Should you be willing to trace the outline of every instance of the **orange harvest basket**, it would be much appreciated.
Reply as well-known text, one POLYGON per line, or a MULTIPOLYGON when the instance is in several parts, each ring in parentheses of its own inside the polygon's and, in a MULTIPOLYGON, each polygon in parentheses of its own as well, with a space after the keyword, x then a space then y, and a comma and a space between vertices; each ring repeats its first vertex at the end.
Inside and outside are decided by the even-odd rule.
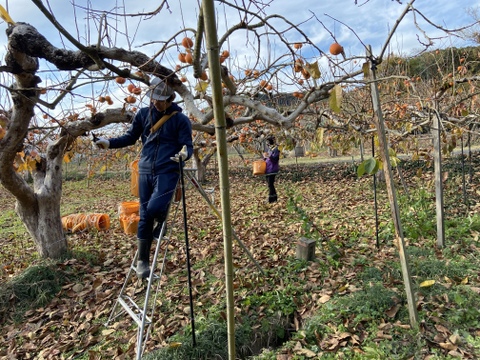
POLYGON ((253 175, 262 175, 266 173, 266 162, 263 160, 258 160, 253 162, 253 175))
POLYGON ((125 233, 129 235, 133 235, 137 234, 138 225, 140 218, 137 214, 132 214, 128 215, 120 215, 119 219, 120 219, 121 226, 125 233))
POLYGON ((132 214, 139 214, 139 208, 140 206, 139 201, 128 201, 120 203, 120 204, 118 208, 118 214, 119 216, 124 215, 128 216, 132 214))
POLYGON ((140 219, 139 214, 139 201, 126 201, 128 202, 123 202, 119 204, 118 211, 119 219, 121 228, 123 229, 126 234, 132 235, 137 233, 138 225, 140 219))

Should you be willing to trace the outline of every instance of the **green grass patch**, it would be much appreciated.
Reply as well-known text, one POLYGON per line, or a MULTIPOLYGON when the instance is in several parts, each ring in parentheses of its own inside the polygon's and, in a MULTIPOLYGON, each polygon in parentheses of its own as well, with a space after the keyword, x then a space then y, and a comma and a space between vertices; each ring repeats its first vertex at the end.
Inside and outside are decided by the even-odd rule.
POLYGON ((3 224, 0 228, 0 238, 5 239, 14 239, 21 238, 25 237, 26 231, 25 227, 20 219, 14 210, 7 210, 0 213, 0 224, 3 224))
POLYGON ((434 196, 430 192, 423 188, 419 188, 417 191, 411 192, 408 194, 399 195, 399 200, 401 216, 401 220, 404 233, 404 236, 414 242, 420 238, 434 237, 436 234, 436 221, 434 196))
POLYGON ((46 263, 29 267, 19 275, 0 285, 0 320, 5 322, 8 318, 17 321, 21 321, 25 312, 46 305, 55 295, 59 291, 66 280, 65 273, 59 269, 53 264, 46 263))
MULTIPOLYGON (((195 320, 195 345, 194 345, 191 325, 188 326, 183 333, 176 334, 169 339, 169 346, 145 355, 142 359, 149 360, 175 360, 196 359, 200 360, 223 359, 228 359, 228 339, 227 324, 225 320, 217 314, 210 313, 208 318, 202 317, 195 320)), ((236 359, 245 359, 259 352, 262 348, 270 346, 275 346, 284 340, 285 332, 285 328, 288 322, 279 317, 268 317, 270 318, 257 319, 245 318, 237 319, 235 329, 235 337, 236 359)))
POLYGON ((460 217, 450 218, 445 220, 445 231, 446 237, 449 242, 462 242, 473 237, 475 232, 480 232, 480 214, 475 213, 466 217, 460 217))
POLYGON ((460 285, 452 288, 447 292, 448 298, 450 301, 447 307, 447 313, 445 314, 448 322, 466 331, 473 329, 478 329, 480 326, 480 310, 475 306, 471 305, 480 303, 480 295, 467 286, 460 285))

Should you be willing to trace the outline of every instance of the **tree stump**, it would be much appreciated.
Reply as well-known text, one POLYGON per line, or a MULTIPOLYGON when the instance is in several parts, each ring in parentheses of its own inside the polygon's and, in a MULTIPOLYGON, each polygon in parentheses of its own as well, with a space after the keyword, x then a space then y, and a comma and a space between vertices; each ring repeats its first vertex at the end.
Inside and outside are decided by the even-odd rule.
POLYGON ((315 248, 316 242, 317 241, 303 237, 297 241, 296 259, 302 259, 307 261, 311 261, 315 259, 315 248))

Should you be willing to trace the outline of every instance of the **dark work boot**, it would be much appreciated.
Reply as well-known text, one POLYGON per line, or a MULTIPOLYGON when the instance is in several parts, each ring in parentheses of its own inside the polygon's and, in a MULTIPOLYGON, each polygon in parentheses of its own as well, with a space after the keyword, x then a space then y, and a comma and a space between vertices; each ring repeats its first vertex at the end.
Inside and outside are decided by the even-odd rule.
POLYGON ((149 260, 151 241, 148 240, 138 239, 138 255, 136 272, 138 278, 142 279, 147 278, 150 274, 149 260))
POLYGON ((277 201, 277 194, 272 194, 274 195, 269 195, 268 201, 270 202, 268 203, 273 203, 277 201))
POLYGON ((159 217, 156 220, 156 224, 153 231, 153 237, 154 239, 158 239, 160 235, 161 230, 164 222, 165 222, 165 226, 163 234, 164 237, 167 233, 167 224, 165 221, 167 217, 167 212, 163 212, 165 213, 161 213, 159 217))

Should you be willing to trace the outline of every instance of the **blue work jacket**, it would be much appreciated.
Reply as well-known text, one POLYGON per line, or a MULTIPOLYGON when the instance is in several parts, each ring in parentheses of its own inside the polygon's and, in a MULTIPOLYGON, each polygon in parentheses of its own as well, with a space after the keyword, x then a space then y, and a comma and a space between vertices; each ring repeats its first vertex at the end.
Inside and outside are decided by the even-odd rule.
POLYGON ((174 102, 170 107, 163 112, 159 112, 151 103, 149 107, 142 108, 138 111, 135 116, 130 127, 125 134, 119 137, 110 139, 109 148, 119 148, 134 145, 140 137, 143 145, 138 165, 139 174, 151 174, 153 175, 175 171, 178 171, 178 163, 170 159, 180 152, 183 146, 187 146, 188 155, 187 160, 191 157, 193 152, 192 135, 192 126, 190 121, 186 115, 182 113, 182 109, 174 102), (149 132, 151 128, 163 115, 171 113, 175 111, 178 112, 169 119, 154 133, 149 132))

